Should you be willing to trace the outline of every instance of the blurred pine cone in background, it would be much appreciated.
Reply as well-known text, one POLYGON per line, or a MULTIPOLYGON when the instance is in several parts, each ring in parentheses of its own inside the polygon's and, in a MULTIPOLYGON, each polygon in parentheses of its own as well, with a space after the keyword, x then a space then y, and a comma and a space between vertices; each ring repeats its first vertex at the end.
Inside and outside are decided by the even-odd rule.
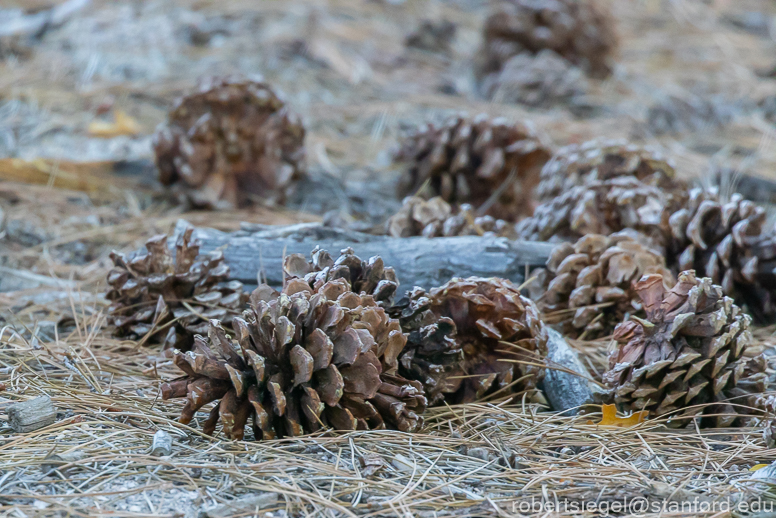
POLYGON ((659 135, 670 133, 678 134, 688 132, 708 131, 722 128, 733 120, 735 116, 745 110, 740 101, 736 102, 717 96, 710 98, 694 95, 682 97, 668 95, 649 107, 647 115, 647 127, 652 134, 659 135))
POLYGON ((551 324, 566 336, 592 339, 609 335, 627 314, 642 314, 641 302, 632 285, 644 275, 653 273, 662 274, 668 289, 674 285, 673 275, 665 268, 665 260, 662 254, 643 245, 624 231, 608 236, 589 234, 581 238, 575 243, 562 243, 557 245, 547 262, 546 269, 534 271, 531 276, 536 278, 527 286, 531 297, 536 302, 545 323, 551 324))
POLYGON ((481 53, 483 62, 478 63, 478 75, 487 82, 487 76, 499 73, 509 59, 521 53, 536 54, 545 49, 553 51, 569 62, 581 68, 593 77, 600 78, 608 76, 611 71, 610 61, 617 47, 617 39, 614 27, 614 21, 609 12, 592 0, 503 0, 487 20, 484 27, 484 48, 481 53))
POLYGON ((243 285, 238 281, 228 281, 229 270, 220 251, 198 258, 199 246, 191 240, 193 229, 189 228, 179 236, 174 260, 168 245, 167 235, 157 235, 146 242, 147 253, 133 258, 115 252, 110 255, 114 265, 107 278, 110 289, 105 297, 112 302, 109 313, 117 335, 143 338, 150 332, 153 339, 161 335, 165 336, 163 349, 175 348, 186 351, 192 347, 194 334, 205 334, 208 328, 207 319, 217 319, 229 325, 234 315, 239 314, 248 298, 243 292, 243 285))
POLYGON ((439 196, 426 200, 417 196, 411 196, 404 199, 402 208, 386 222, 385 233, 393 237, 409 237, 413 236, 434 237, 445 237, 469 235, 493 235, 501 237, 516 238, 515 225, 488 215, 478 217, 473 207, 469 204, 461 204, 456 210, 439 196))
POLYGON ((668 251, 668 263, 677 270, 693 269, 721 285, 724 293, 735 299, 738 304, 745 305, 749 311, 760 323, 772 324, 776 315, 776 230, 773 225, 766 225, 766 209, 734 193, 726 204, 715 193, 693 188, 687 203, 669 217, 670 232, 668 251))
POLYGON ((533 128, 522 124, 511 125, 501 118, 490 120, 485 114, 473 118, 455 117, 440 127, 429 124, 405 138, 395 158, 399 162, 405 162, 407 168, 399 183, 399 196, 417 195, 427 198, 440 196, 451 205, 469 203, 478 210, 495 218, 513 221, 532 212, 532 192, 538 182, 541 168, 552 154, 542 142, 533 128))
POLYGON ((550 200, 577 186, 584 186, 596 181, 604 181, 621 177, 634 178, 648 185, 660 188, 670 193, 675 193, 680 197, 689 188, 686 182, 676 178, 674 166, 657 150, 629 143, 625 140, 600 140, 596 139, 580 144, 573 144, 559 149, 542 169, 540 181, 536 189, 537 198, 542 201, 550 200))
POLYGON ((758 359, 750 359, 745 354, 753 339, 749 327, 751 318, 743 313, 709 278, 697 279, 691 270, 680 274, 675 286, 667 292, 661 275, 646 275, 635 286, 643 304, 647 320, 635 319, 619 325, 613 334, 617 345, 609 360, 609 371, 604 374, 604 380, 610 388, 612 400, 630 411, 648 410, 653 417, 674 414, 668 426, 685 426, 694 415, 707 415, 701 421, 702 426, 730 426, 738 420, 737 410, 726 398, 735 397, 734 403, 746 404, 743 395, 764 391, 765 385, 764 362, 758 359))
POLYGON ((540 181, 535 190, 536 197, 541 203, 536 209, 533 216, 518 223, 517 232, 524 239, 544 241, 575 240, 586 234, 598 234, 607 235, 627 229, 643 234, 651 240, 650 246, 661 251, 666 245, 669 214, 683 205, 687 198, 688 184, 684 181, 676 178, 673 166, 657 151, 633 145, 621 140, 593 140, 580 145, 570 145, 559 150, 542 169, 540 181))
POLYGON ((443 286, 427 292, 417 287, 397 302, 391 313, 399 318, 408 338, 407 348, 400 358, 400 371, 404 376, 423 382, 430 403, 467 403, 503 390, 502 396, 534 389, 544 376, 543 360, 547 353, 548 333, 533 302, 519 294, 518 287, 509 281, 495 278, 488 279, 472 277, 467 279, 455 278, 443 286))
POLYGON ((406 46, 431 52, 448 53, 452 52, 451 46, 456 34, 457 28, 453 22, 444 19, 440 20, 426 19, 421 21, 420 25, 412 32, 406 36, 404 42, 406 46))
POLYGON ((517 223, 517 233, 523 239, 539 241, 573 241, 587 234, 600 234, 607 235, 624 230, 634 231, 645 236, 650 246, 661 251, 665 246, 668 218, 671 212, 681 207, 684 200, 682 194, 673 194, 654 186, 646 184, 631 176, 622 176, 604 180, 595 180, 572 188, 538 206, 532 216, 517 223))
POLYGON ((199 409, 210 402, 217 401, 203 427, 204 433, 213 434, 218 420, 222 422, 224 434, 231 439, 243 439, 247 425, 251 425, 256 439, 297 436, 329 427, 340 430, 395 428, 404 431, 416 431, 421 427, 426 401, 421 383, 407 380, 397 374, 397 358, 407 342, 398 321, 390 318, 370 294, 356 294, 347 278, 334 278, 313 288, 303 278, 290 278, 281 294, 263 284, 251 294, 250 309, 234 321, 238 349, 217 323, 212 323, 208 341, 198 336, 193 350, 187 353, 176 351, 175 362, 187 375, 162 386, 162 398, 187 398, 180 421, 188 424, 199 409))
POLYGON ((195 207, 216 209, 242 207, 255 203, 282 203, 303 171, 305 130, 299 118, 285 107, 285 103, 264 83, 242 78, 226 77, 210 79, 201 83, 196 92, 179 99, 169 114, 167 123, 160 126, 154 137, 154 145, 161 183, 170 187, 195 207))
POLYGON ((526 52, 515 55, 507 60, 499 72, 490 74, 486 77, 481 86, 482 94, 487 98, 499 103, 517 103, 535 107, 548 108, 556 104, 563 103, 569 104, 572 108, 581 103, 589 87, 589 83, 582 70, 567 61, 551 50, 545 49, 534 55, 526 52))

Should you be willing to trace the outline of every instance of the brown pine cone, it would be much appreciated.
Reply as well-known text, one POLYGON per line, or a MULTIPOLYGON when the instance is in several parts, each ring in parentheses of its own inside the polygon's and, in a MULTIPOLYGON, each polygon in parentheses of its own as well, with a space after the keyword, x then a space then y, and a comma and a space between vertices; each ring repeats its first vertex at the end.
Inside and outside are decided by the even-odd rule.
POLYGON ((203 425, 203 432, 212 435, 220 418, 226 437, 238 440, 244 438, 246 425, 250 422, 256 440, 301 435, 329 427, 339 430, 358 430, 391 428, 413 432, 421 427, 426 401, 421 383, 406 380, 397 374, 397 358, 407 342, 397 320, 389 318, 369 294, 357 295, 345 277, 332 279, 313 290, 304 279, 291 278, 281 294, 263 284, 251 296, 251 308, 233 321, 238 343, 233 343, 217 322, 212 322, 208 339, 196 336, 194 349, 186 354, 176 350, 175 362, 187 375, 162 385, 162 399, 186 397, 187 401, 180 418, 181 423, 189 423, 201 407, 218 400, 203 425))
POLYGON ((663 275, 668 289, 675 283, 672 276, 665 266, 665 260, 662 254, 645 246, 626 233, 617 233, 610 236, 590 234, 581 238, 575 243, 560 243, 553 250, 544 269, 533 272, 534 281, 527 285, 531 298, 535 301, 545 323, 551 324, 564 334, 575 338, 582 336, 591 339, 609 335, 627 314, 642 314, 641 302, 632 285, 646 274, 656 273, 663 275))
POLYGON ((408 378, 422 381, 431 405, 446 401, 452 404, 470 402, 502 390, 505 394, 533 390, 543 378, 545 369, 540 365, 547 353, 548 332, 538 315, 538 310, 530 300, 520 295, 518 287, 509 281, 495 278, 488 279, 472 277, 467 279, 455 278, 443 286, 426 292, 419 288, 412 290, 392 308, 391 312, 399 317, 408 339, 407 351, 400 357, 400 373, 408 378))
MULTIPOLYGON (((769 366, 768 358, 764 353, 748 355, 741 360, 746 363, 739 383, 735 387, 726 389, 725 393, 730 404, 736 405, 736 410, 741 416, 737 424, 744 426, 753 426, 763 421, 763 414, 772 417, 776 412, 776 396, 763 394, 769 389, 769 376, 766 371, 769 366)), ((754 347, 746 350, 745 354, 750 352, 754 347)))
POLYGON ((607 235, 627 229, 645 235, 658 247, 664 246, 668 227, 668 218, 671 211, 680 206, 683 201, 681 196, 672 194, 660 188, 646 184, 633 177, 623 176, 604 180, 597 180, 571 188, 537 207, 533 216, 517 223, 517 233, 523 239, 541 241, 573 241, 587 234, 598 234, 607 235))
POLYGON ((743 313, 723 291, 708 278, 697 279, 693 271, 681 272, 675 286, 667 292, 661 275, 646 275, 635 286, 643 304, 647 319, 635 319, 619 325, 613 334, 617 344, 609 359, 610 370, 604 374, 604 380, 610 388, 614 401, 629 410, 648 410, 652 416, 672 415, 668 426, 685 426, 691 416, 701 415, 701 426, 730 426, 739 418, 728 397, 740 398, 742 388, 745 392, 762 383, 762 372, 753 372, 751 363, 745 354, 753 339, 749 327, 751 318, 743 313))
POLYGON ((303 167, 305 130, 298 117, 287 109, 284 103, 267 84, 242 78, 226 77, 210 79, 201 83, 196 92, 179 99, 169 114, 167 123, 159 127, 154 137, 154 145, 161 184, 173 186, 173 191, 184 197, 193 205, 200 208, 232 208, 250 205, 258 200, 264 203, 283 203, 294 183, 300 177, 303 167))
POLYGON ((110 289, 105 297, 113 303, 108 310, 118 336, 144 337, 150 333, 153 338, 165 336, 163 349, 189 350, 192 346, 194 334, 204 334, 208 328, 207 319, 218 319, 226 324, 231 323, 233 316, 238 315, 247 301, 247 294, 243 294, 243 285, 238 281, 228 281, 229 270, 220 251, 198 258, 199 244, 190 240, 194 228, 189 228, 179 236, 174 260, 168 245, 167 235, 157 235, 146 242, 147 253, 130 259, 123 254, 114 252, 110 255, 114 265, 107 278, 110 289))
POLYGON ((447 203, 456 204, 468 203, 494 217, 512 221, 532 213, 532 192, 539 180, 540 169, 552 154, 530 126, 519 124, 511 125, 501 118, 490 120, 484 114, 471 119, 456 116, 440 127, 429 124, 404 139, 395 160, 407 163, 407 168, 399 183, 399 196, 418 195, 428 198, 440 195, 447 203))
POLYGON ((776 315, 776 229, 771 225, 766 225, 766 210, 734 193, 728 203, 721 202, 716 194, 694 189, 687 204, 670 216, 670 245, 668 249, 669 263, 679 270, 694 269, 722 286, 723 292, 736 300, 738 304, 746 306, 759 322, 771 323, 776 315))
POLYGON ((393 237, 409 237, 413 236, 436 237, 443 237, 473 235, 495 235, 501 237, 516 238, 514 225, 488 215, 484 216, 477 216, 473 207, 469 204, 462 204, 454 211, 453 207, 438 196, 427 200, 417 196, 412 196, 404 199, 402 208, 387 221, 385 227, 385 233, 393 237))
POLYGON ((537 53, 544 49, 552 50, 570 62, 582 68, 591 76, 600 78, 608 76, 611 72, 610 60, 618 44, 613 21, 610 13, 593 0, 504 0, 488 18, 484 27, 484 38, 483 61, 478 67, 480 76, 500 71, 508 59, 522 52, 537 53))
POLYGON ((596 181, 606 181, 614 178, 625 177, 635 178, 645 184, 660 188, 681 197, 688 188, 686 182, 676 179, 674 166, 656 150, 631 144, 624 140, 592 140, 579 145, 575 144, 562 148, 546 163, 541 172, 541 179, 535 191, 537 198, 541 201, 551 200, 574 187, 588 185, 596 181))
POLYGON ((291 254, 285 258, 283 267, 287 283, 293 279, 302 279, 307 282, 310 289, 316 291, 327 282, 338 279, 345 279, 353 292, 360 295, 369 295, 381 307, 390 307, 399 284, 394 269, 385 266, 381 257, 375 256, 366 261, 357 256, 351 248, 345 248, 335 262, 328 252, 317 247, 312 251, 310 262, 302 254, 291 254))

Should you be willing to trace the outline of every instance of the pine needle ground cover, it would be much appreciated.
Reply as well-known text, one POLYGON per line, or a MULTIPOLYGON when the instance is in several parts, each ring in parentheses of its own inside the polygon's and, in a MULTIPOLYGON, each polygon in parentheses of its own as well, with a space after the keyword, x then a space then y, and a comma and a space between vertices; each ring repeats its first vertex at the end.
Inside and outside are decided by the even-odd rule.
MULTIPOLYGON (((204 434, 206 412, 182 425, 183 398, 162 399, 162 385, 182 376, 173 352, 192 331, 207 333, 208 301, 193 300, 209 288, 168 301, 166 317, 192 319, 149 335, 157 297, 137 297, 147 315, 116 336, 106 295, 113 251, 128 256, 158 234, 170 234, 177 220, 227 231, 373 216, 379 234, 428 236, 494 234, 514 237, 513 225, 525 215, 497 212, 504 194, 462 197, 471 207, 446 206, 433 197, 446 194, 423 180, 402 195, 416 196, 403 207, 395 188, 406 170, 392 160, 406 131, 430 122, 439 128, 460 112, 532 127, 548 150, 622 138, 659 147, 683 182, 718 185, 728 203, 734 190, 764 207, 772 221, 773 190, 752 188, 776 180, 776 135, 772 107, 776 92, 773 28, 776 6, 771 0, 736 2, 597 2, 616 22, 616 39, 603 27, 590 36, 607 43, 605 51, 575 58, 565 43, 550 50, 506 48, 497 88, 511 95, 487 95, 488 85, 475 69, 491 7, 479 1, 290 0, 286 2, 161 0, 132 3, 97 0, 33 36, 0 36, 0 515, 13 517, 386 516, 572 516, 587 515, 728 516, 742 501, 768 508, 767 466, 776 459, 773 425, 672 429, 653 416, 617 414, 607 405, 573 417, 547 411, 540 400, 491 392, 478 401, 428 407, 418 431, 360 430, 333 433, 326 425, 302 436, 263 441, 230 441, 219 424, 214 437, 204 434), (200 183, 175 182, 184 195, 165 196, 154 161, 154 135, 178 99, 211 74, 248 76, 276 90, 304 126, 305 160, 297 152, 300 129, 284 119, 246 150, 287 139, 272 163, 287 164, 274 195, 265 198, 226 181, 205 192, 208 203, 194 203, 200 183), (31 432, 17 433, 8 423, 10 405, 50 395, 56 422, 31 432), (452 28, 439 44, 407 45, 409 34, 435 26, 452 28), (170 455, 154 452, 154 436, 161 430, 172 438, 170 455), (590 74, 591 57, 605 57, 609 76, 590 74), (306 168, 312 183, 301 184, 296 171, 306 168), (171 347, 161 346, 172 329, 171 347), (198 210, 213 204, 224 211, 198 210)), ((211 121, 196 118, 207 130, 175 145, 231 163, 207 176, 215 182, 241 169, 229 142, 230 116, 211 121)), ((521 30, 534 42, 563 27, 569 1, 511 1, 537 18, 521 30)), ((603 386, 612 340, 593 332, 569 341, 596 382, 603 386)), ((670 243, 668 259, 693 266, 722 285, 728 271, 750 272, 746 262, 717 270, 690 238, 670 243)), ((773 302, 752 291, 763 311, 750 325, 752 354, 774 354, 773 302)), ((60 0, 9 0, 0 7, 2 23, 74 2, 60 0)), ((455 191, 479 189, 475 152, 469 156, 464 183, 444 172, 455 191)), ((699 237, 716 248, 728 231, 713 222, 714 208, 705 219, 699 237)), ((689 223, 701 207, 689 204, 687 221, 674 218, 677 229, 689 223)), ((169 149, 170 160, 185 172, 187 163, 169 149)), ((731 293, 747 288, 742 275, 731 293)))

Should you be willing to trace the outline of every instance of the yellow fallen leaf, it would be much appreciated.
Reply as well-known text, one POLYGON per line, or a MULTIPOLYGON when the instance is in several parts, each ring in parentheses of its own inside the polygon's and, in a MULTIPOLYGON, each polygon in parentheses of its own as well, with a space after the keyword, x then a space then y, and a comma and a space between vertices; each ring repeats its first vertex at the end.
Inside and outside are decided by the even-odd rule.
POLYGON ((769 466, 769 464, 756 464, 749 469, 749 471, 756 471, 764 468, 769 466))
POLYGON ((638 424, 644 422, 649 412, 647 411, 642 411, 636 412, 630 416, 626 417, 618 417, 617 415, 616 405, 612 404, 602 405, 602 419, 598 424, 588 420, 588 424, 594 424, 600 426, 630 427, 638 424))
POLYGON ((103 138, 111 138, 123 135, 136 135, 140 133, 141 129, 139 124, 130 116, 121 110, 115 110, 115 122, 95 121, 91 122, 88 127, 88 133, 94 137, 103 138))
POLYGON ((115 174, 116 164, 108 161, 98 162, 73 162, 61 160, 43 159, 24 160, 14 158, 0 159, 0 181, 5 181, 44 185, 54 188, 67 189, 87 192, 92 194, 114 192, 118 189, 136 188, 136 181, 115 174))

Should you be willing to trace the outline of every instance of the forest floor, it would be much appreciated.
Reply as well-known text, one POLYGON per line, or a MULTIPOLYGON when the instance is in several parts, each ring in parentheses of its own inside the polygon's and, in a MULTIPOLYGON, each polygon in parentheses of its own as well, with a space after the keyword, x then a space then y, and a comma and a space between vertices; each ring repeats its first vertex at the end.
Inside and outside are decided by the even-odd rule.
MULTIPOLYGON (((160 381, 177 376, 175 367, 157 348, 112 338, 106 324, 105 278, 111 250, 133 251, 154 234, 170 232, 178 219, 223 230, 236 230, 241 223, 284 224, 319 220, 327 210, 344 210, 354 217, 380 218, 400 201, 371 202, 394 183, 399 172, 389 157, 403 129, 463 111, 532 122, 554 148, 597 138, 624 138, 661 147, 675 162, 680 176, 729 189, 742 177, 776 182, 776 113, 763 108, 759 101, 776 94, 776 3, 771 0, 609 0, 621 41, 613 76, 589 84, 583 105, 540 110, 485 101, 477 95, 472 67, 490 3, 485 0, 133 0, 93 0, 58 26, 48 27, 36 37, 16 42, 0 39, 0 410, 12 403, 48 393, 59 413, 56 424, 22 435, 0 424, 0 515, 5 516, 480 516, 580 516, 570 506, 587 506, 590 515, 649 516, 737 516, 734 506, 767 497, 767 486, 753 482, 752 466, 776 462, 776 450, 766 448, 761 428, 671 430, 650 421, 628 429, 595 426, 600 416, 564 417, 518 401, 432 409, 422 433, 359 432, 265 442, 237 442, 202 436, 195 421, 190 428, 175 422, 181 404, 158 399, 160 381), (187 212, 167 197, 156 179, 150 138, 176 97, 193 87, 201 76, 232 73, 259 74, 280 90, 307 126, 307 165, 315 188, 305 190, 285 208, 260 207, 232 212, 187 212), (404 38, 425 20, 450 20, 457 28, 450 50, 439 52, 407 48, 404 38), (716 107, 710 115, 678 118, 673 132, 649 123, 649 109, 673 97, 716 107), (162 428, 174 438, 171 456, 151 456, 152 436, 162 428), (218 506, 237 499, 232 510, 218 506)), ((4 0, 0 5, 0 27, 20 11, 52 8, 59 0, 4 0)), ((606 343, 574 343, 594 371, 603 365, 606 343)), ((762 348, 773 344, 772 328, 756 332, 762 348)), ((774 203, 776 195, 765 190, 759 201, 774 203)))

